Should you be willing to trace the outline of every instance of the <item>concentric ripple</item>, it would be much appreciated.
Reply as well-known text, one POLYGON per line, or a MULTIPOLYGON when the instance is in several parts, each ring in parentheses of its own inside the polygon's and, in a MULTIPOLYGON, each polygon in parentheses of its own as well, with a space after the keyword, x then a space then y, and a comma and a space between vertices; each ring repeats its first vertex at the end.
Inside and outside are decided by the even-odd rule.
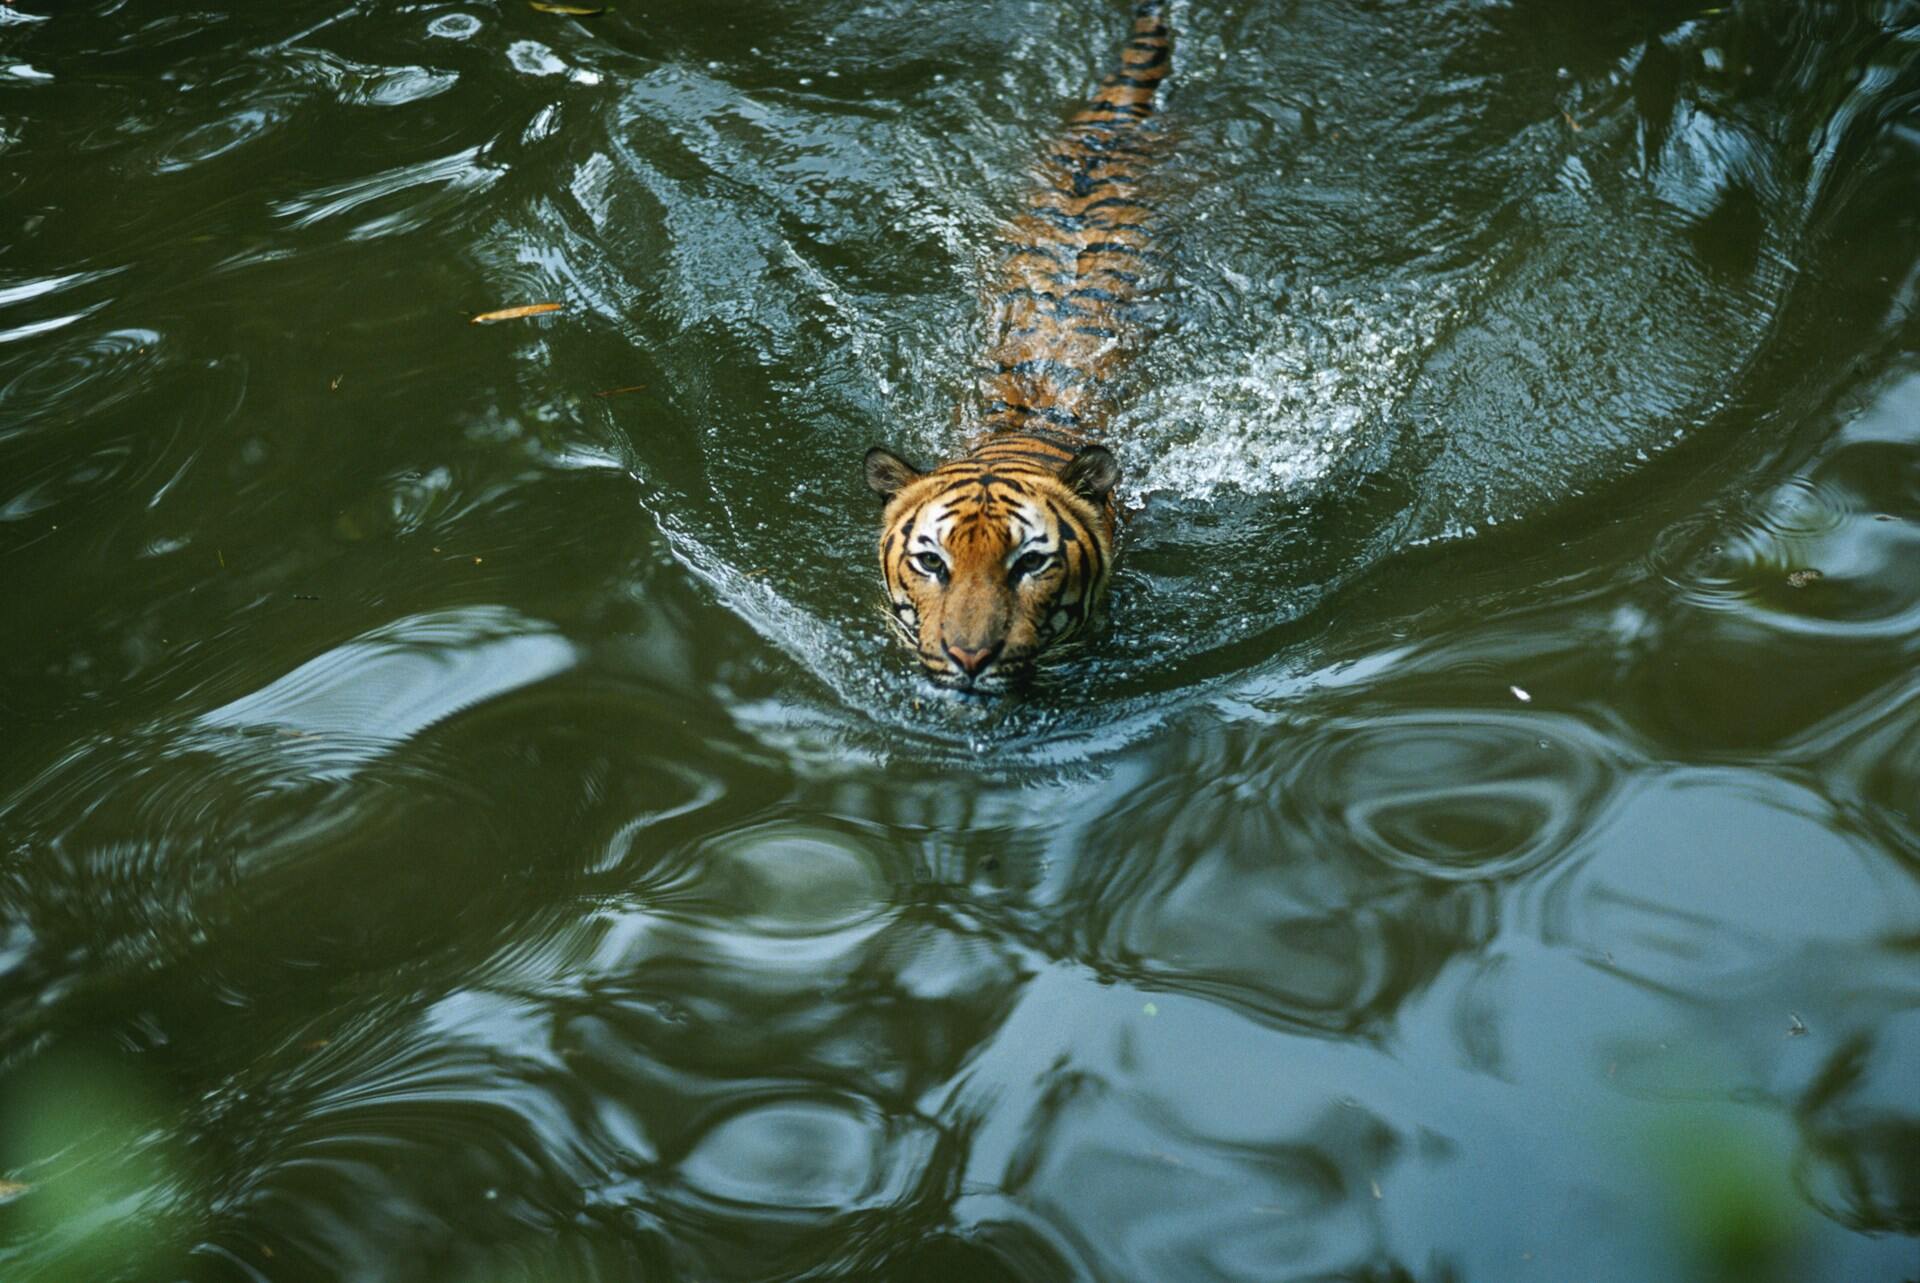
POLYGON ((775 937, 817 936, 843 930, 872 916, 886 901, 873 853, 841 832, 823 827, 778 822, 717 834, 702 846, 708 890, 715 903, 728 906, 727 922, 735 927, 775 937))
POLYGON ((1777 488, 1742 514, 1726 520, 1703 515, 1686 518, 1662 532, 1649 555, 1649 567, 1686 602, 1706 610, 1735 610, 1783 586, 1802 587, 1825 576, 1818 567, 1823 546, 1851 523, 1857 508, 1843 489, 1809 477, 1796 477, 1777 488))
POLYGON ((1566 852, 1579 833, 1590 827, 1607 791, 1608 765, 1588 748, 1584 729, 1552 716, 1463 712, 1378 718, 1329 728, 1304 749, 1289 784, 1322 841, 1353 844, 1388 866, 1441 881, 1509 878, 1566 852))
POLYGON ((126 328, 72 339, 42 350, 29 359, 8 362, 4 382, 0 382, 0 441, 42 427, 41 421, 58 411, 74 409, 84 390, 84 405, 89 412, 98 412, 138 396, 163 360, 163 336, 150 328, 126 328))
POLYGON ((788 1215, 826 1213, 891 1202, 903 1193, 902 1182, 914 1175, 912 1164, 899 1162, 885 1121, 870 1108, 809 1097, 759 1100, 719 1118, 705 1128, 679 1167, 680 1177, 704 1197, 788 1215))

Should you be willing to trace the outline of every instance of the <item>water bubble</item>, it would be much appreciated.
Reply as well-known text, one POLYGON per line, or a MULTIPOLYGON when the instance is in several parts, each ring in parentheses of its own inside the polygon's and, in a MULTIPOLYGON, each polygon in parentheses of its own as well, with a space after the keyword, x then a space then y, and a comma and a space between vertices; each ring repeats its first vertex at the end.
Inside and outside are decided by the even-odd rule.
POLYGON ((430 35, 444 39, 465 40, 478 33, 482 27, 481 18, 461 11, 438 15, 427 24, 427 30, 430 35))

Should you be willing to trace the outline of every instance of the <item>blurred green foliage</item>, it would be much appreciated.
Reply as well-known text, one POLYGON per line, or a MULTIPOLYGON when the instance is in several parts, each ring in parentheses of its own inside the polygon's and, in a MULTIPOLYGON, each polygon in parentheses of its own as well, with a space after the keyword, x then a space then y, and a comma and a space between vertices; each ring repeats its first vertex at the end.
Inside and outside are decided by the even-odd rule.
POLYGON ((177 1165, 169 1151, 164 1099, 118 1057, 102 1050, 61 1050, 44 1054, 0 1077, 0 1175, 27 1187, 0 1207, 0 1275, 12 1283, 36 1280, 106 1280, 135 1277, 139 1262, 152 1259, 177 1165))
POLYGON ((1650 1128, 1645 1138, 1653 1189, 1683 1262, 1682 1277, 1713 1283, 1770 1283, 1807 1277, 1801 1249, 1807 1211, 1792 1184, 1790 1167, 1795 1140, 1784 1121, 1759 1110, 1737 1110, 1705 1104, 1679 1107, 1670 1118, 1650 1128))

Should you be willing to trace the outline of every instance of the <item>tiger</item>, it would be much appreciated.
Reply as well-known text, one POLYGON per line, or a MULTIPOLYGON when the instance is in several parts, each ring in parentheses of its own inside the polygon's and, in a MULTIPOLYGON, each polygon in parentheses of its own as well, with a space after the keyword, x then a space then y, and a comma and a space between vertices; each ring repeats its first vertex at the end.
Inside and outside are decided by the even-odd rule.
POLYGON ((1157 89, 1170 71, 1172 42, 1164 0, 1139 0, 1119 62, 1046 153, 1019 213, 1006 226, 1004 253, 987 292, 985 350, 970 404, 962 404, 956 419, 974 429, 958 456, 925 470, 882 445, 865 454, 865 481, 884 502, 878 548, 890 623, 936 685, 987 696, 1013 689, 1088 627, 1108 587, 1114 562, 1118 461, 1096 438, 1108 409, 1104 383, 1139 346, 1128 325, 1155 257, 1139 185, 1158 141, 1150 128, 1157 89))

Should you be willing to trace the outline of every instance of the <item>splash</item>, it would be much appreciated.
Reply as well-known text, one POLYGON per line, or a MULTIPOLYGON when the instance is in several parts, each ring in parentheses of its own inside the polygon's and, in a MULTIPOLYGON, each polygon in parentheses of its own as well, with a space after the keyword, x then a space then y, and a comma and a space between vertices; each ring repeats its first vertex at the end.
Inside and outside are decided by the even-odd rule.
MULTIPOLYGON (((1222 363, 1219 352, 1195 353, 1182 344, 1161 365, 1164 381, 1147 389, 1115 426, 1115 442, 1140 498, 1159 492, 1202 501, 1230 488, 1257 495, 1292 495, 1321 481, 1354 447, 1383 433, 1415 382, 1425 358, 1467 308, 1473 290, 1452 281, 1388 288, 1370 296, 1338 296, 1317 285, 1250 349, 1222 363), (1163 367, 1176 363, 1185 368, 1185 377, 1173 377, 1163 367)), ((1211 332, 1198 342, 1217 344, 1211 332)))

